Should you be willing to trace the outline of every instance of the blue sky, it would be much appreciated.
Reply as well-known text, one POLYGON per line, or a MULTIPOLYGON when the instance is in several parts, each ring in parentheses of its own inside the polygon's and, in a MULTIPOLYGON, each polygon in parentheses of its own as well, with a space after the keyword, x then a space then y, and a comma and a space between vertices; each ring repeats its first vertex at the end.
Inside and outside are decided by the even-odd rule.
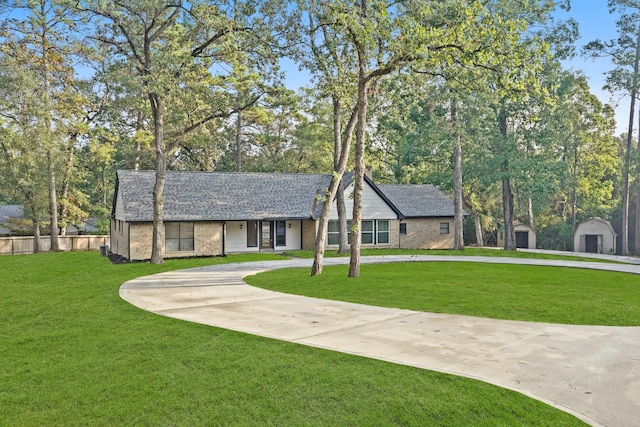
MULTIPOLYGON (((605 41, 613 39, 617 36, 615 22, 616 16, 610 15, 607 5, 607 0, 572 0, 570 12, 559 11, 555 15, 560 19, 566 19, 570 17, 578 22, 581 38, 576 42, 578 51, 584 45, 590 41, 598 39, 605 41)), ((578 57, 570 61, 565 62, 565 67, 577 70, 581 70, 588 80, 591 90, 602 102, 611 104, 616 112, 616 136, 627 131, 629 99, 626 97, 621 99, 619 94, 613 95, 602 89, 605 83, 604 73, 613 67, 607 58, 600 58, 595 60, 578 57)))

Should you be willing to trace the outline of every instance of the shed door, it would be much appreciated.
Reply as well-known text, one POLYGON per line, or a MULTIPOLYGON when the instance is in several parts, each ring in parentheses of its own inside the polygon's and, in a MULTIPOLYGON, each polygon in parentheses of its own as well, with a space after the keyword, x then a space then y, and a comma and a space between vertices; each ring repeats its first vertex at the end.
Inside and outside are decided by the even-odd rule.
POLYGON ((516 248, 521 248, 528 249, 528 244, 529 238, 528 231, 515 231, 516 248))
POLYGON ((585 235, 585 251, 588 253, 598 253, 598 235, 585 235))

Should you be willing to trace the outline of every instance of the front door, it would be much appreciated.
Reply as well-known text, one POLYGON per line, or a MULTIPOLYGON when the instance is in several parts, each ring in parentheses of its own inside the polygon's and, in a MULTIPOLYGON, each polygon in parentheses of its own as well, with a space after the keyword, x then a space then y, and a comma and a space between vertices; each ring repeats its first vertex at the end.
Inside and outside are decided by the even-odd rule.
POLYGON ((515 231, 516 248, 521 248, 528 249, 528 239, 529 241, 528 231, 515 231))
POLYGON ((263 250, 273 249, 273 221, 260 221, 260 249, 263 250))
POLYGON ((585 251, 588 253, 598 253, 598 236, 596 235, 585 235, 585 251))

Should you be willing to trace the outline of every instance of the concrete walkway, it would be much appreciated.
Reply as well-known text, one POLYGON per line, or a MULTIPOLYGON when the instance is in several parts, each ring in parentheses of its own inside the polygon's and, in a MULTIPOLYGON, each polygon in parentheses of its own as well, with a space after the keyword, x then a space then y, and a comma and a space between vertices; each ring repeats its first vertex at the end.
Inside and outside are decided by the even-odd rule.
MULTIPOLYGON (((272 269, 288 267, 310 267, 312 261, 296 259, 221 265, 171 272, 136 279, 121 285, 120 294, 123 299, 143 309, 166 316, 252 334, 473 378, 520 392, 566 411, 595 426, 640 426, 640 327, 577 326, 496 320, 456 315, 436 314, 332 301, 272 292, 247 285, 243 280, 244 276, 272 269)), ((362 257, 362 263, 446 261, 548 265, 621 271, 640 274, 640 265, 634 265, 505 258, 426 256, 362 257)), ((348 258, 326 258, 325 265, 347 264, 348 258)))

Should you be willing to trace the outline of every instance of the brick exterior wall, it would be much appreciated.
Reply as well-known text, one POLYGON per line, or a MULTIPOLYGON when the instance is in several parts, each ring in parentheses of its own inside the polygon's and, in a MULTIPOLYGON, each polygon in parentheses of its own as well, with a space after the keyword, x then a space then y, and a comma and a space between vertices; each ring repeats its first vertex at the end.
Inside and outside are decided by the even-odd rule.
MULTIPOLYGON (((217 222, 194 222, 194 251, 181 251, 165 252, 165 258, 174 258, 204 256, 217 256, 223 254, 223 223, 217 222)), ((151 259, 153 223, 134 223, 130 225, 129 231, 131 236, 130 260, 134 261, 151 259)))
POLYGON ((316 229, 317 229, 316 225, 316 221, 310 220, 302 220, 302 250, 314 250, 315 248, 316 229))
POLYGON ((454 247, 453 218, 448 217, 442 218, 403 219, 402 222, 406 223, 407 231, 407 235, 400 235, 399 247, 413 249, 451 249, 454 247), (445 222, 449 224, 449 234, 440 234, 440 224, 445 222))

